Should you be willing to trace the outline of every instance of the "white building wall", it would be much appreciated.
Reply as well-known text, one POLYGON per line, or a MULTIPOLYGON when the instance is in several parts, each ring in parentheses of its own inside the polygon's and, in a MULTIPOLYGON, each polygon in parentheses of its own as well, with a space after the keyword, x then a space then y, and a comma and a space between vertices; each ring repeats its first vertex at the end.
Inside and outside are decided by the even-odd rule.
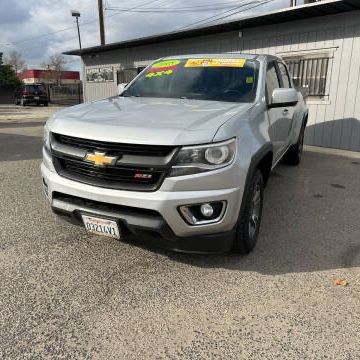
MULTIPOLYGON (((264 53, 285 56, 298 54, 321 53, 326 52, 334 57, 329 66, 327 88, 329 96, 323 99, 309 100, 309 119, 306 137, 306 144, 360 151, 360 10, 347 13, 279 24, 243 30, 241 38, 238 31, 221 34, 217 34, 132 48, 109 51, 91 56, 85 55, 83 59, 86 68, 108 67, 112 66, 115 70, 122 68, 145 65, 162 56, 191 53, 213 53, 224 52, 264 53)), ((116 77, 114 83, 83 83, 87 101, 111 96, 116 94, 116 77)))

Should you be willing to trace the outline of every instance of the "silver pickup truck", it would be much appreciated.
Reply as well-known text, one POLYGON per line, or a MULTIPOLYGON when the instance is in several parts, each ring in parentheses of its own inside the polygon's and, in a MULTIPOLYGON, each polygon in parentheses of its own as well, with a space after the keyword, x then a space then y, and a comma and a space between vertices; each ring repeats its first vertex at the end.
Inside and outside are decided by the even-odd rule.
POLYGON ((44 190, 54 212, 70 222, 82 225, 91 233, 121 238, 131 233, 149 242, 154 242, 178 251, 193 252, 225 252, 231 250, 242 254, 249 253, 257 242, 262 214, 264 188, 272 170, 280 160, 293 166, 300 163, 308 112, 301 93, 295 90, 284 63, 278 57, 263 55, 221 54, 174 56, 157 60, 125 87, 119 96, 71 107, 56 113, 47 121, 44 132, 43 161, 41 167, 44 190))

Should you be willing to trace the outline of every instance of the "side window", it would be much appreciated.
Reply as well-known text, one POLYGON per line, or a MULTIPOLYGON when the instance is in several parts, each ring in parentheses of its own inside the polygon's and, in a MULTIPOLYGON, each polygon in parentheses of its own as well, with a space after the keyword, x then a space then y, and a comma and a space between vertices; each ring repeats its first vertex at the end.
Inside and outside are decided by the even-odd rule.
POLYGON ((268 65, 266 76, 266 93, 267 101, 269 104, 274 89, 279 88, 280 88, 280 85, 274 61, 268 65))
POLYGON ((282 80, 282 87, 285 88, 291 88, 291 84, 287 69, 286 68, 284 64, 280 63, 278 63, 279 70, 280 76, 282 80))

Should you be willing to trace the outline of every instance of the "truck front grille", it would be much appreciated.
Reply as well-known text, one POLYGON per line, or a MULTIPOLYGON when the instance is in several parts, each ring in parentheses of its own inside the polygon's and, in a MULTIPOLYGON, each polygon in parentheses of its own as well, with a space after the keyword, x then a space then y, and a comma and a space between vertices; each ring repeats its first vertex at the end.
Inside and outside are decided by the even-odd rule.
POLYGON ((173 151, 174 147, 172 146, 142 145, 107 142, 80 138, 58 134, 53 133, 53 136, 56 141, 61 144, 66 145, 77 148, 84 149, 88 151, 102 151, 108 153, 115 154, 121 154, 145 156, 160 156, 164 157, 168 155, 173 151))
POLYGON ((132 144, 125 144, 106 142, 72 137, 53 133, 51 139, 52 145, 52 155, 55 168, 58 173, 62 176, 69 179, 80 182, 101 187, 123 190, 144 191, 155 191, 160 187, 170 168, 172 159, 176 151, 176 147, 170 146, 136 145, 132 144), (97 152, 102 152, 109 156, 114 156, 119 158, 115 165, 97 166, 85 160, 84 156, 79 156, 79 150, 81 154, 97 152), (126 159, 128 155, 135 162, 132 164, 128 162, 122 163, 122 159, 126 159))

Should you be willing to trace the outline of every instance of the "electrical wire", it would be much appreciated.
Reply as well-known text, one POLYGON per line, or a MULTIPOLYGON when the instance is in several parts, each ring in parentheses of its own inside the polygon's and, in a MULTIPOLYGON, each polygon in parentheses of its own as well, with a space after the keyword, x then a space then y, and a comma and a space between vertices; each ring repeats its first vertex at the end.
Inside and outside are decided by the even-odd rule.
MULTIPOLYGON (((208 21, 202 24, 203 25, 207 24, 227 18, 237 14, 244 11, 237 11, 233 13, 219 18, 214 20, 208 21)), ((255 5, 252 7, 245 9, 245 11, 251 10, 255 8, 260 6, 265 5, 276 0, 266 0, 261 3, 256 5, 255 5)))
MULTIPOLYGON (((69 27, 46 33, 36 36, 29 38, 28 38, 18 41, 8 43, 12 45, 17 45, 26 42, 41 38, 60 33, 66 31, 72 30, 74 29, 73 25, 72 27, 69 27)), ((79 27, 81 28, 90 24, 92 24, 98 21, 98 18, 85 22, 81 23, 79 23, 79 27)), ((135 9, 155 2, 160 0, 152 0, 147 2, 143 3, 129 9, 135 9)), ((107 18, 111 18, 119 14, 112 14, 104 17, 107 18)))
POLYGON ((143 13, 147 12, 156 13, 175 13, 190 12, 194 12, 201 11, 199 12, 210 11, 220 10, 224 9, 233 8, 233 5, 229 5, 223 6, 219 5, 215 6, 216 5, 213 5, 209 6, 191 6, 193 7, 165 8, 160 9, 158 8, 152 8, 148 7, 143 9, 137 9, 133 10, 130 8, 106 7, 105 10, 121 12, 130 12, 143 13))
POLYGON ((179 30, 188 29, 186 28, 192 27, 195 25, 201 24, 201 26, 210 23, 235 15, 235 14, 250 10, 257 7, 268 3, 275 0, 266 0, 259 3, 262 0, 258 0, 252 1, 244 0, 245 1, 249 1, 245 4, 241 5, 239 5, 229 10, 214 15, 195 22, 193 23, 188 24, 178 29, 179 30), (242 9, 238 11, 239 8, 242 8, 246 6, 253 5, 254 3, 258 3, 252 7, 246 9, 242 9), (220 16, 231 12, 235 10, 237 10, 236 11, 228 15, 219 18, 219 15, 220 16))

